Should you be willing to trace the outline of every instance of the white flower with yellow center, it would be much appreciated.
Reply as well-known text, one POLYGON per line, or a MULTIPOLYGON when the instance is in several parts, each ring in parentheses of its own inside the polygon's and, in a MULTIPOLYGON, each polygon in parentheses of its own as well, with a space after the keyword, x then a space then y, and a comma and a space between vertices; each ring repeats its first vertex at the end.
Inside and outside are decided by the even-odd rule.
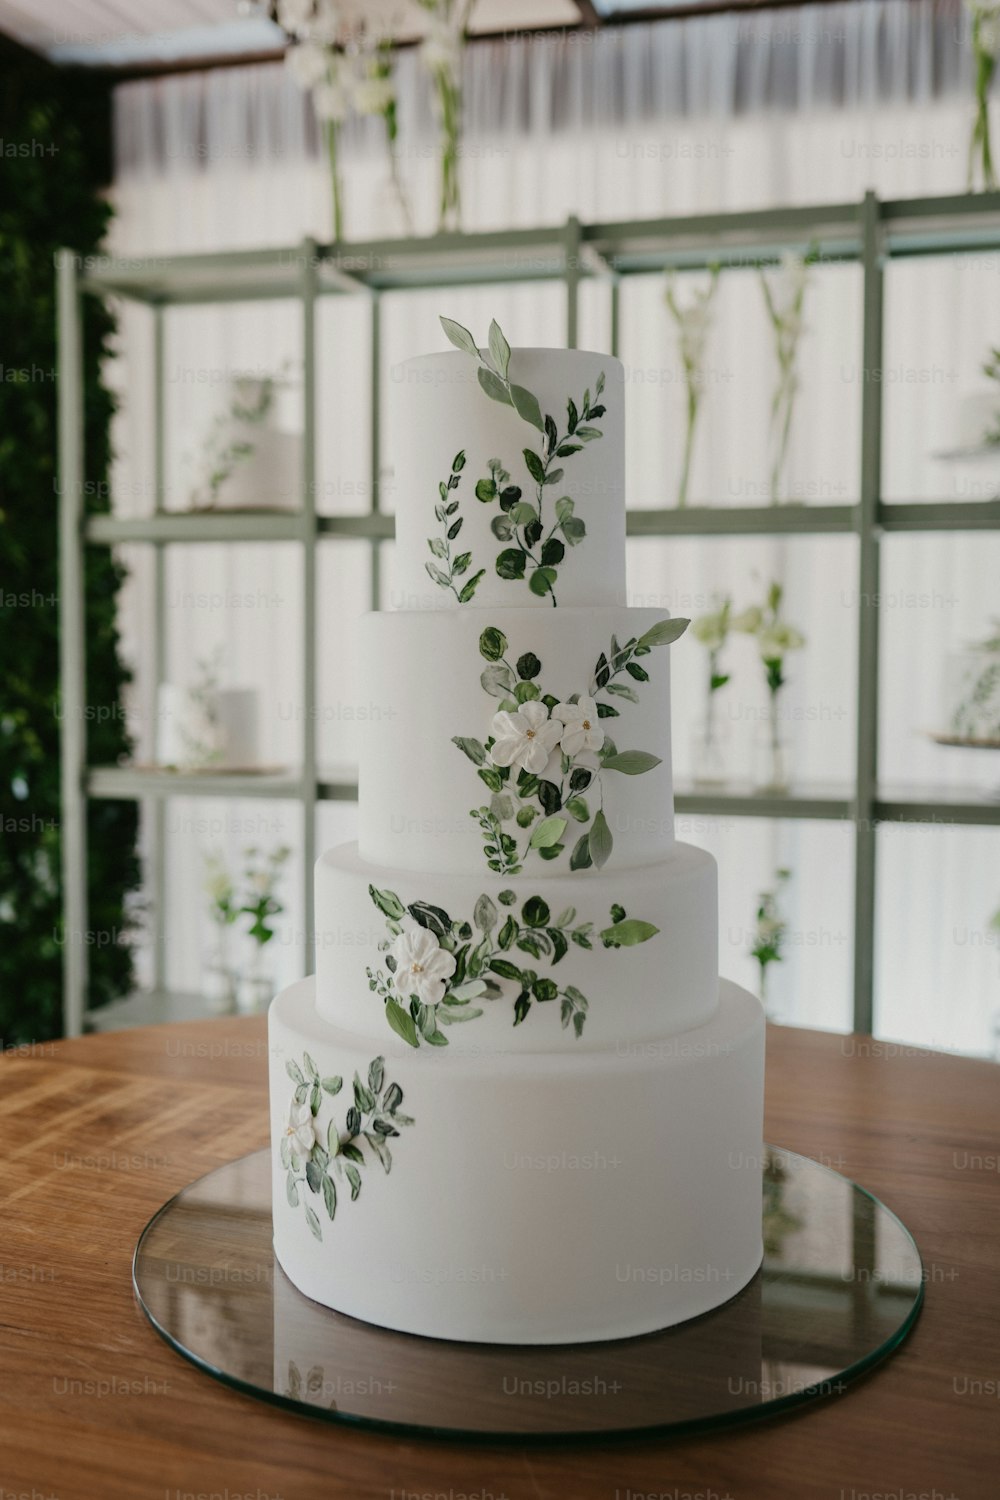
POLYGON ((559 722, 550 719, 547 707, 539 701, 530 701, 521 705, 516 712, 500 711, 492 719, 491 734, 495 741, 489 755, 495 766, 524 770, 530 774, 539 775, 543 773, 552 752, 560 740, 563 730, 559 722))
POLYGON ((574 757, 583 751, 600 751, 606 738, 600 724, 597 706, 593 698, 582 694, 576 703, 560 703, 552 710, 552 718, 562 724, 560 747, 567 756, 574 757))
POLYGON ((453 955, 441 947, 437 938, 429 929, 419 926, 398 935, 390 951, 396 965, 393 977, 397 992, 407 998, 414 996, 425 1005, 434 1005, 444 997, 447 980, 455 973, 456 961, 453 955))
POLYGON ((309 1156, 318 1139, 314 1118, 308 1103, 298 1105, 293 1102, 290 1108, 288 1121, 285 1132, 291 1151, 298 1156, 309 1156))

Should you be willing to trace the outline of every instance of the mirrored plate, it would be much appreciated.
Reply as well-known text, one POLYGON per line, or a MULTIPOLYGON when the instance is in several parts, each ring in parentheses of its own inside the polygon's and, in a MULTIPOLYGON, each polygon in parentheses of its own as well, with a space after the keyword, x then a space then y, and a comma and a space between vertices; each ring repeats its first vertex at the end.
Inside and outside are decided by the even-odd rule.
POLYGON ((923 1294, 922 1264, 915 1243, 901 1222, 877 1199, 842 1176, 804 1157, 768 1146, 763 1165, 764 1264, 755 1279, 723 1307, 662 1333, 608 1343, 537 1347, 466 1344, 421 1338, 378 1328, 324 1308, 299 1294, 276 1264, 271 1245, 270 1152, 266 1150, 226 1165, 182 1190, 149 1222, 136 1247, 133 1274, 137 1298, 154 1327, 180 1354, 223 1383, 248 1394, 322 1419, 439 1436, 528 1440, 648 1432, 679 1433, 740 1423, 838 1392, 897 1348, 916 1321, 923 1294))

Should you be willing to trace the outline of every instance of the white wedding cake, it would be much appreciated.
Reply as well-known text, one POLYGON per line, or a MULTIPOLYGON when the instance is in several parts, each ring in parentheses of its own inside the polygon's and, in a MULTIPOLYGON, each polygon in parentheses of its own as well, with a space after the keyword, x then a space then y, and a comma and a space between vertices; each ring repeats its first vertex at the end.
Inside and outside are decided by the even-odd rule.
POLYGON ((275 1253, 291 1282, 311 1299, 380 1326, 449 1339, 539 1345, 645 1334, 706 1312, 737 1294, 760 1267, 764 1021, 758 1001, 717 974, 717 870, 711 855, 674 839, 670 745, 669 648, 687 623, 625 605, 624 379, 619 361, 597 353, 510 348, 495 323, 483 351, 459 325, 442 320, 456 351, 408 361, 398 383, 397 542, 405 610, 367 616, 361 628, 363 679, 375 705, 361 749, 359 842, 326 852, 316 866, 317 974, 279 994, 270 1011, 275 1253))

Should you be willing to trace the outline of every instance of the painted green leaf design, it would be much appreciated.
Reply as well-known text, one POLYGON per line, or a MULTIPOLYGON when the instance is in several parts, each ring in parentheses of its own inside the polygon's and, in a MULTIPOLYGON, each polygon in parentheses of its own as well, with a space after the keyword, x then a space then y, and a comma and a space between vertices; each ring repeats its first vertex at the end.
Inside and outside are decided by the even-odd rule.
POLYGON ((598 869, 602 868, 610 856, 613 848, 613 837, 605 816, 603 809, 599 809, 594 818, 589 834, 589 853, 594 864, 598 869))
POLYGON ((299 1196, 296 1182, 293 1174, 290 1170, 286 1178, 286 1195, 289 1205, 293 1208, 299 1207, 299 1196))
POLYGON ((314 1117, 318 1114, 321 1103, 321 1088, 318 1079, 313 1084, 310 1091, 310 1107, 311 1113, 314 1117))
POLYGON ((411 916, 422 926, 433 932, 437 937, 442 938, 447 934, 451 926, 451 918, 444 909, 426 902, 419 901, 409 904, 408 910, 411 916))
POLYGON ((303 1059, 305 1071, 311 1080, 318 1080, 319 1076, 315 1063, 308 1052, 303 1052, 303 1059))
POLYGON ((638 644, 643 647, 652 647, 670 644, 679 638, 685 631, 690 622, 687 618, 676 617, 659 621, 640 637, 638 644))
POLYGON ((305 1209, 305 1215, 307 1223, 313 1235, 318 1241, 322 1241, 322 1231, 318 1217, 312 1208, 307 1205, 305 1209))
MULTIPOLYGON (((331 1220, 335 1218, 337 1203, 336 1187, 331 1177, 327 1176, 323 1180, 322 1188, 325 1205, 328 1215, 331 1220)), ((357 1173, 356 1167, 347 1169, 357 1173)))
POLYGON ((588 822, 590 814, 586 800, 580 796, 573 796, 566 802, 566 808, 573 818, 579 822, 588 822))
POLYGON ((468 603, 472 598, 480 581, 485 575, 485 569, 480 569, 463 587, 459 594, 459 603, 462 604, 468 603))
POLYGON ((498 958, 494 958, 488 965, 489 970, 504 979, 520 981, 521 977, 521 972, 519 968, 508 960, 498 958))
POLYGON ((483 690, 493 697, 502 698, 510 696, 514 693, 516 686, 516 680, 510 668, 504 662, 494 662, 483 670, 480 679, 483 690))
POLYGON ((542 669, 542 664, 539 658, 533 653, 529 651, 517 658, 516 666, 518 677, 524 681, 535 679, 540 673, 542 669))
POLYGON ((491 932, 498 922, 497 908, 487 893, 482 893, 475 904, 474 913, 474 921, 477 927, 485 933, 491 932))
POLYGON ((282 1136, 279 1147, 279 1153, 282 1165, 287 1171, 291 1166, 291 1153, 289 1140, 287 1136, 282 1136))
POLYGON ((541 484, 545 481, 545 468, 542 460, 534 450, 525 447, 523 455, 528 472, 536 483, 541 484))
POLYGON ((525 554, 518 549, 511 548, 505 550, 499 554, 496 560, 496 571, 499 576, 507 580, 518 580, 523 578, 525 573, 526 559, 525 554))
POLYGON ((381 1092, 384 1080, 384 1059, 380 1056, 371 1061, 369 1068, 368 1084, 373 1094, 377 1095, 381 1092))
POLYGON ((582 519, 575 517, 571 517, 562 524, 562 530, 568 544, 575 547, 586 535, 586 526, 582 519))
POLYGON ((386 1174, 391 1171, 392 1157, 388 1143, 382 1138, 372 1133, 366 1133, 365 1138, 380 1161, 386 1174))
POLYGON ((415 1048, 419 1045, 416 1027, 412 1018, 396 1001, 391 998, 386 1002, 386 1016, 389 1024, 393 1031, 412 1047, 415 1048))
POLYGON ((480 654, 487 660, 491 662, 499 661, 505 654, 508 648, 508 642, 506 636, 498 627, 489 626, 482 631, 479 640, 479 646, 480 654))
POLYGON ((452 465, 452 472, 459 472, 464 468, 466 461, 466 455, 463 449, 456 455, 452 465))
POLYGON ((512 401, 512 394, 503 380, 493 371, 481 364, 478 369, 477 374, 480 386, 491 399, 501 404, 510 405, 512 401))
POLYGON ((614 923, 613 925, 601 931, 600 936, 605 947, 633 946, 646 942, 658 933, 659 929, 653 924, 636 919, 626 919, 614 923))
POLYGON ((373 885, 369 885, 369 894, 377 908, 389 919, 395 921, 401 920, 405 914, 405 909, 396 894, 388 890, 380 890, 373 885))
POLYGON ((506 381, 511 350, 510 346, 495 319, 491 323, 488 336, 490 353, 494 364, 501 377, 506 381))
POLYGON ((553 816, 544 819, 535 827, 530 839, 530 847, 541 850, 550 848, 559 842, 567 826, 568 820, 562 817, 553 816))
POLYGON ((621 697, 631 702, 636 704, 640 701, 639 696, 635 689, 628 684, 616 683, 610 683, 605 690, 610 694, 621 697))
POLYGON ((449 340, 454 346, 479 360, 479 349, 471 333, 462 325, 442 315, 439 320, 444 331, 449 340))
POLYGON ((642 774, 651 770, 661 763, 660 758, 647 752, 633 750, 620 752, 607 757, 603 762, 604 768, 629 775, 635 775, 642 774))
POLYGON ((475 494, 477 499, 484 503, 488 503, 494 500, 497 495, 496 485, 491 479, 483 478, 478 481, 475 487, 475 494))
POLYGON ((351 1142, 346 1142, 341 1145, 340 1154, 346 1159, 359 1164, 364 1164, 364 1157, 360 1148, 351 1142))
POLYGON ((557 519, 560 523, 564 523, 573 516, 574 510, 574 500, 569 496, 562 496, 556 501, 555 510, 557 519))
POLYGON ((375 1109, 375 1099, 372 1092, 361 1080, 359 1075, 355 1072, 353 1087, 356 1107, 363 1113, 368 1113, 375 1109))
POLYGON ((558 538, 550 537, 544 542, 540 556, 542 566, 557 566, 565 557, 565 546, 558 538))
POLYGON ((401 1087, 396 1083, 391 1083, 385 1093, 383 1101, 383 1106, 389 1114, 394 1114, 403 1100, 403 1093, 401 1087))
POLYGON ((529 581, 529 587, 533 593, 543 597, 550 593, 557 577, 555 569, 543 566, 536 569, 532 574, 529 581))
POLYGON ((483 744, 476 739, 458 736, 454 736, 451 741, 477 766, 484 765, 486 760, 486 752, 483 744))
POLYGON ((297 1063, 294 1060, 288 1059, 285 1064, 286 1072, 293 1082, 300 1085, 305 1082, 303 1074, 297 1063))
POLYGON ((510 388, 510 399, 519 416, 540 431, 544 431, 544 424, 541 411, 537 400, 533 394, 524 387, 511 383, 510 388))
POLYGON ((340 1154, 341 1150, 341 1144, 339 1138, 339 1131, 335 1120, 330 1120, 327 1131, 327 1146, 330 1157, 334 1158, 340 1154))
POLYGON ((534 928, 544 927, 550 919, 550 909, 542 897, 536 895, 527 899, 522 910, 522 916, 527 925, 534 928))
POLYGON ((356 1200, 361 1190, 362 1180, 356 1166, 350 1163, 345 1165, 345 1172, 351 1187, 351 1201, 356 1200))

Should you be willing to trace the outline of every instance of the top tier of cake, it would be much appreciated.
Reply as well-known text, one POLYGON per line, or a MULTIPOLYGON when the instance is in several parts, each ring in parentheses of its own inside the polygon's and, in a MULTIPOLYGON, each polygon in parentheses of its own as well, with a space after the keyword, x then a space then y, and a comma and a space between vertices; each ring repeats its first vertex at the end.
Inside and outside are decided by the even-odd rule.
POLYGON ((625 603, 625 542, 623 366, 608 355, 568 350, 518 348, 509 353, 503 344, 476 354, 457 350, 408 360, 395 368, 394 477, 398 572, 391 604, 402 609, 478 608, 619 605, 625 603))

